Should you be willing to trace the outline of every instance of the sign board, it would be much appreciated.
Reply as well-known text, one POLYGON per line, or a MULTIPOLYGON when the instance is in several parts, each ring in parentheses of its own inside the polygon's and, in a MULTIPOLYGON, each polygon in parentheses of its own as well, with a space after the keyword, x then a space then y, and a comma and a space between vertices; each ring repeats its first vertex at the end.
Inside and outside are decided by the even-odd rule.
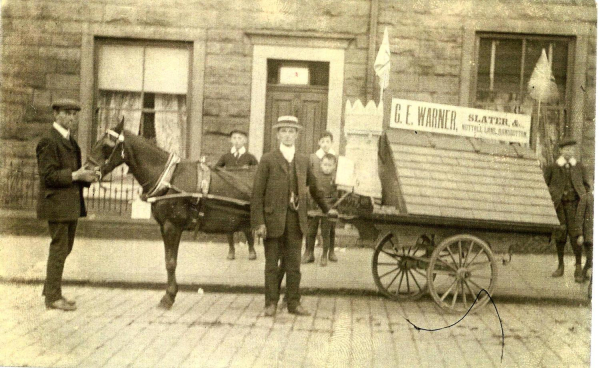
POLYGON ((309 71, 308 67, 282 66, 279 71, 279 83, 289 85, 309 85, 309 71))
POLYGON ((529 144, 531 121, 531 116, 526 115, 455 106, 449 105, 399 99, 393 98, 391 106, 390 127, 418 131, 455 135, 469 137, 490 139, 499 141, 529 144))
POLYGON ((356 181, 355 168, 354 161, 343 156, 338 157, 337 167, 336 171, 335 184, 339 186, 349 187, 351 188, 356 185, 356 181))

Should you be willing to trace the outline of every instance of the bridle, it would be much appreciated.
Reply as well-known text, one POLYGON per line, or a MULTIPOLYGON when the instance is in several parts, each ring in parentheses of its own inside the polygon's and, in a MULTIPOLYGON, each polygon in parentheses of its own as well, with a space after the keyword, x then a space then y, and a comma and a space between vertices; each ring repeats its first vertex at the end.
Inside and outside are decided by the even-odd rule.
MULTIPOLYGON (((124 142, 124 137, 123 133, 117 133, 113 130, 107 129, 105 133, 105 138, 106 136, 110 139, 114 138, 115 144, 109 156, 105 160, 104 166, 108 161, 109 163, 116 152, 118 147, 121 146, 121 158, 125 160, 125 154, 123 142, 124 142)), ((103 166, 97 162, 90 156, 88 159, 91 163, 97 166, 103 166)))

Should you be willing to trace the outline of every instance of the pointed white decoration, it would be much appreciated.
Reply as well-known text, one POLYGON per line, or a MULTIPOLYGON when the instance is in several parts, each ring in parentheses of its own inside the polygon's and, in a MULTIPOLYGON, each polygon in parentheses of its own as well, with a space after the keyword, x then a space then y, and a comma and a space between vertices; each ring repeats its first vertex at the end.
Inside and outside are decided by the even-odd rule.
POLYGON ((553 102, 559 99, 559 92, 547 58, 545 49, 542 49, 542 52, 533 71, 528 84, 529 95, 538 102, 545 103, 553 102))
POLYGON ((379 77, 379 83, 382 90, 388 87, 389 83, 390 65, 391 55, 387 26, 384 31, 384 34, 382 42, 375 60, 374 69, 376 73, 379 77))

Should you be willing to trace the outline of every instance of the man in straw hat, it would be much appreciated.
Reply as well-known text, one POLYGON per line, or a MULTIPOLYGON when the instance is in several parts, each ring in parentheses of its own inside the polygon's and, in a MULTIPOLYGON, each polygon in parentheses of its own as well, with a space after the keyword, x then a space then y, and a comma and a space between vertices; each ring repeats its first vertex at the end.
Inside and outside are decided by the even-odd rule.
POLYGON ((265 316, 275 316, 279 299, 281 278, 280 266, 286 276, 286 294, 288 313, 303 316, 311 314, 301 306, 299 288, 301 277, 300 269, 302 236, 307 233, 307 184, 312 196, 322 210, 332 216, 336 216, 337 212, 329 207, 325 200, 323 192, 318 188, 317 180, 310 169, 308 156, 296 152, 295 144, 302 126, 295 116, 281 116, 273 126, 280 145, 274 150, 262 156, 255 178, 251 203, 251 216, 252 226, 257 236, 264 238, 265 258, 265 316))
POLYGON ((47 266, 47 273, 43 291, 47 308, 68 311, 76 310, 75 301, 63 297, 61 288, 62 276, 65 262, 73 247, 78 218, 86 216, 86 211, 82 189, 98 179, 97 172, 82 167, 81 152, 79 147, 71 133, 78 123, 77 115, 81 108, 78 102, 70 99, 56 100, 52 105, 54 120, 53 126, 41 139, 36 148, 36 153, 40 183, 39 197, 37 204, 37 217, 48 221, 51 238, 47 266))
POLYGON ((576 216, 579 201, 590 188, 585 167, 576 159, 577 147, 577 141, 571 138, 563 138, 558 144, 560 155, 556 161, 545 170, 544 177, 554 204, 561 227, 554 235, 558 258, 558 268, 551 276, 560 278, 564 273, 564 250, 568 234, 576 259, 574 277, 577 282, 583 282, 581 265, 582 255, 582 250, 577 241, 578 231, 576 216))

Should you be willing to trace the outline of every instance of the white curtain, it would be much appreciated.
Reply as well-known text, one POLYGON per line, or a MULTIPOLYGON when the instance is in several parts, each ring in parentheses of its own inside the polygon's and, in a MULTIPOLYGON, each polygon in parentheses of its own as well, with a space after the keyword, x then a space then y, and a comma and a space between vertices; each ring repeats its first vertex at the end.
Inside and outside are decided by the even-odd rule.
POLYGON ((155 99, 155 128, 157 145, 161 148, 169 152, 173 152, 182 155, 183 146, 182 137, 182 133, 187 120, 186 95, 156 94, 155 99))
POLYGON ((123 116, 125 120, 125 128, 135 134, 139 133, 141 117, 141 93, 135 92, 103 91, 101 90, 99 94, 98 109, 98 124, 97 137, 100 137, 107 129, 115 127, 120 121, 123 116))

